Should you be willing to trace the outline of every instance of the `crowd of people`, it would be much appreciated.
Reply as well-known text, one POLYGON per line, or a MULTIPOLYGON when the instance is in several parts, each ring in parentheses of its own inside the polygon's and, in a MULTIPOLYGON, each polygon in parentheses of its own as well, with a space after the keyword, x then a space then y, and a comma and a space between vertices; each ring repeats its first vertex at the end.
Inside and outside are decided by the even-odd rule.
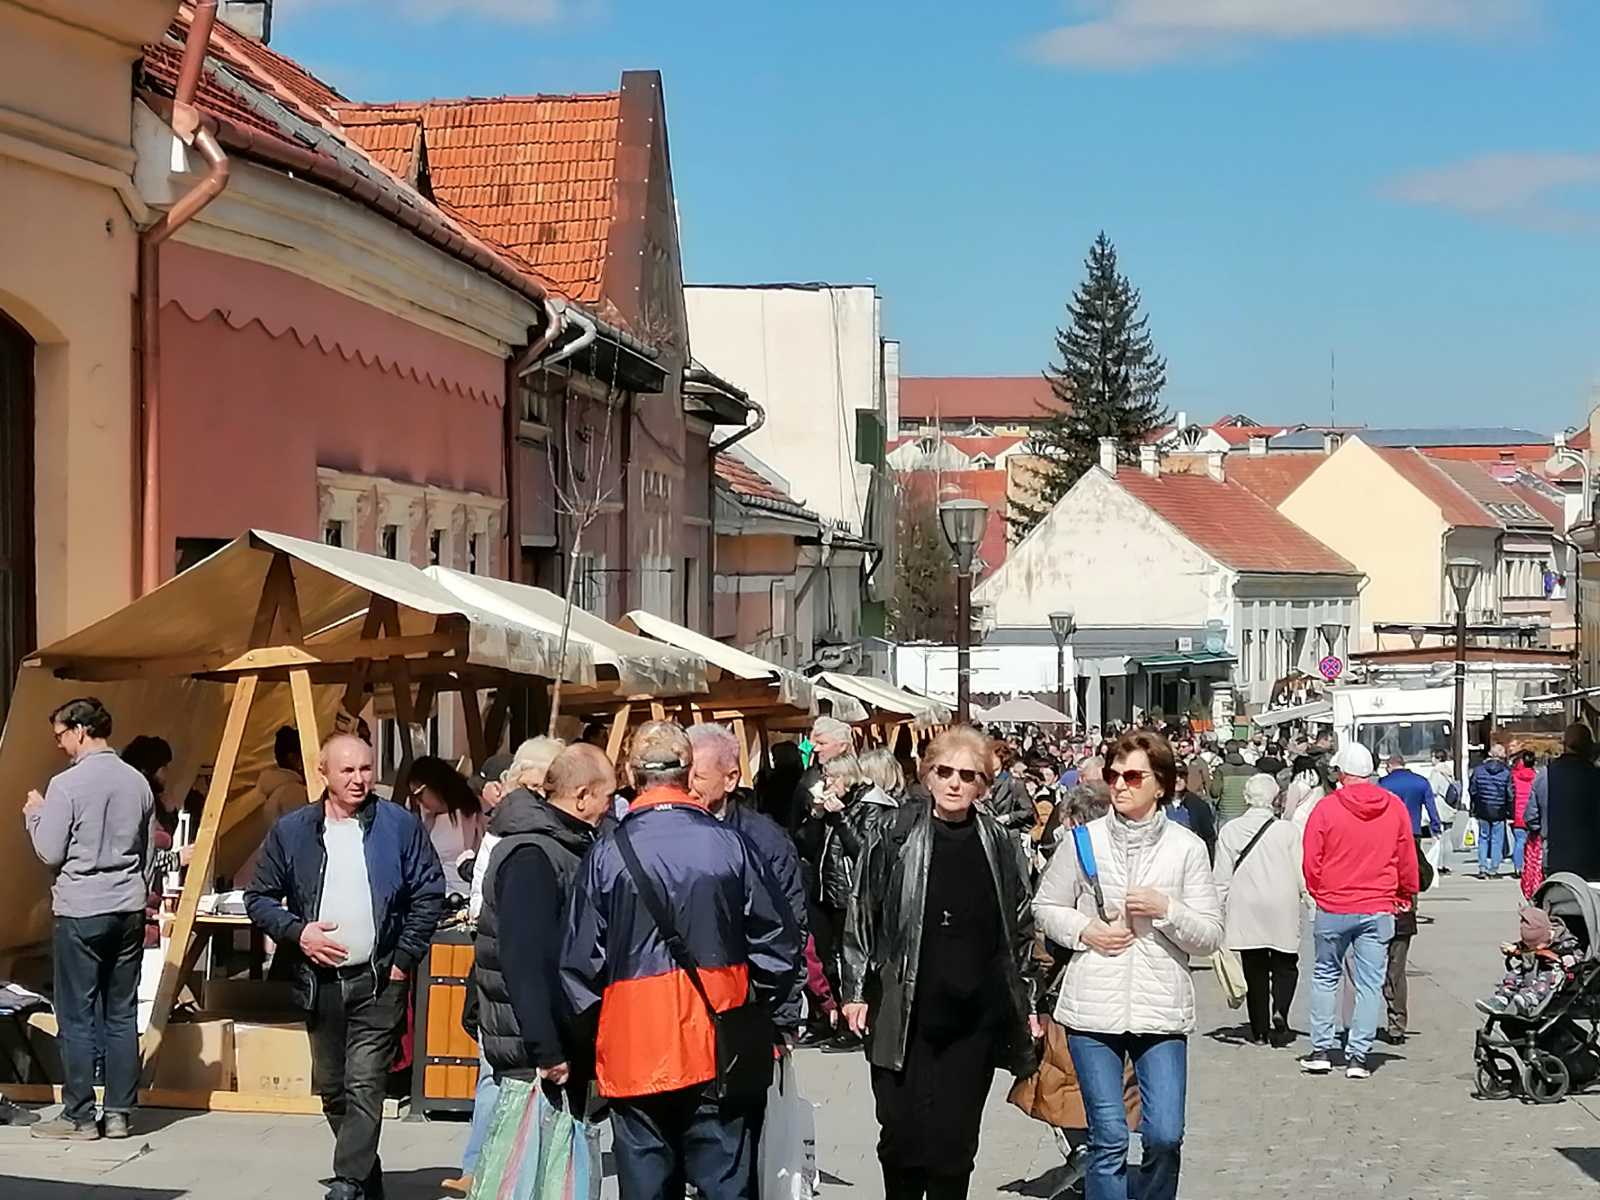
MULTIPOLYGON (((513 1195, 540 1156, 519 1139, 568 1128, 572 1161, 598 1178, 597 1121, 608 1118, 623 1199, 751 1197, 773 1058, 804 1041, 865 1053, 875 1103, 885 1194, 893 1200, 967 1196, 992 1078, 1002 1068, 1017 1078, 1011 1101, 1050 1125, 1089 1200, 1170 1200, 1177 1195, 1196 997, 1191 964, 1208 959, 1247 1012, 1243 1040, 1284 1049, 1308 918, 1313 954, 1310 1046, 1300 1070, 1368 1078, 1374 1040, 1407 1036, 1406 964, 1420 898, 1440 865, 1433 853, 1471 813, 1485 875, 1507 844, 1525 889, 1542 868, 1600 878, 1600 772, 1587 728, 1570 726, 1560 754, 1541 768, 1521 746, 1495 747, 1460 790, 1442 756, 1427 775, 1332 738, 1218 743, 1182 729, 1091 729, 1082 737, 950 727, 913 756, 857 746, 849 726, 823 716, 801 742, 779 744, 752 787, 743 787, 739 740, 721 725, 642 724, 616 766, 594 742, 534 738, 468 777, 438 758, 417 759, 391 803, 376 792, 373 747, 357 734, 335 734, 319 750, 324 794, 309 800, 294 729, 279 732, 274 766, 255 789, 271 820, 242 874, 247 914, 274 946, 272 976, 290 981, 309 1018, 316 1086, 336 1140, 329 1200, 382 1196, 381 1103, 406 1020, 410 981, 446 911, 458 911, 476 936, 476 965, 466 1020, 482 1051, 474 1117, 455 1190, 474 1196, 513 1195), (1143 1152, 1128 1164, 1131 1128, 1143 1152)), ((165 779, 172 748, 148 737, 113 751, 111 714, 84 698, 52 713, 52 735, 72 763, 23 809, 38 857, 54 870, 56 1000, 66 1077, 64 1114, 34 1131, 52 1138, 127 1137, 139 1073, 133 997, 164 874, 188 864, 165 779), (107 1089, 98 1122, 93 1087, 98 1069, 107 1089)))

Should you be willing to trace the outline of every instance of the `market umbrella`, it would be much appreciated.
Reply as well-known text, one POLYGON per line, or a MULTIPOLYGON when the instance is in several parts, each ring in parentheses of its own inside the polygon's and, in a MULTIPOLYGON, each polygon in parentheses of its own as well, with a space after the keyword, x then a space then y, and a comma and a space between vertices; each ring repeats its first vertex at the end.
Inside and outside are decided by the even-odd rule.
POLYGON ((1044 725, 1051 724, 1071 724, 1071 719, 1050 706, 1029 697, 1019 697, 999 704, 982 712, 982 720, 988 723, 1023 723, 1044 725))

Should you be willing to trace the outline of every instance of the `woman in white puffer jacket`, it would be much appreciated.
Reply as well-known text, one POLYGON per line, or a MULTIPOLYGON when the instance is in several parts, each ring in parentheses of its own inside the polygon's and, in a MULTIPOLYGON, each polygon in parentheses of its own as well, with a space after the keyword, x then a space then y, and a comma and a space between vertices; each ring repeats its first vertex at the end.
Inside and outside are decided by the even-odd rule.
POLYGON ((1189 958, 1213 953, 1223 938, 1222 912, 1204 842, 1163 813, 1159 801, 1173 793, 1177 769, 1171 745, 1157 733, 1124 734, 1108 750, 1104 779, 1111 787, 1113 811, 1086 826, 1090 852, 1065 841, 1044 877, 1034 902, 1035 919, 1050 939, 1072 952, 1054 1018, 1069 1030, 1069 1047, 1088 1113, 1089 1135, 1085 1182, 1087 1200, 1173 1200, 1177 1196, 1187 1076, 1187 1037, 1197 1024, 1189 958), (1143 1156, 1137 1186, 1130 1189, 1127 1177, 1128 1130, 1122 1090, 1126 1061, 1132 1060, 1141 1095, 1143 1156))

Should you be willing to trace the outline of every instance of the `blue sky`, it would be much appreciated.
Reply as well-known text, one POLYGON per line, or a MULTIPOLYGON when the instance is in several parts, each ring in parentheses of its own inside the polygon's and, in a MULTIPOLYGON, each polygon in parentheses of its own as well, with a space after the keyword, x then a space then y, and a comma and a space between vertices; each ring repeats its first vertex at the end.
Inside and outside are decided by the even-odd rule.
POLYGON ((1027 374, 1041 369, 1095 231, 1106 229, 1145 299, 1153 334, 1169 361, 1168 404, 1197 418, 1243 410, 1261 421, 1326 420, 1334 353, 1338 420, 1377 424, 1513 424, 1546 431, 1584 421, 1600 372, 1600 89, 1593 67, 1600 8, 1590 0, 1013 0, 985 5, 935 0, 278 0, 274 43, 358 99, 612 90, 624 68, 663 71, 687 276, 691 281, 874 280, 885 300, 885 332, 902 340, 905 374, 1027 374))

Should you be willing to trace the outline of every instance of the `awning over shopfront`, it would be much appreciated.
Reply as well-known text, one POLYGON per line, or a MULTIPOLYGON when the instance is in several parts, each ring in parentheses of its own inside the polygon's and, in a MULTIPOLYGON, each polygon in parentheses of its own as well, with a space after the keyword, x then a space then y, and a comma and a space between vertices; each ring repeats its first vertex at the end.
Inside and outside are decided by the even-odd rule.
POLYGON ((1297 721, 1331 722, 1333 709, 1331 701, 1324 700, 1286 707, 1257 714, 1251 718, 1253 723, 1264 728, 1274 727, 1285 723, 1297 721))
POLYGON ((1147 671, 1158 671, 1179 670, 1187 667, 1231 665, 1237 661, 1236 656, 1224 653, 1197 651, 1186 653, 1180 652, 1150 655, 1129 660, 1129 665, 1147 671))

